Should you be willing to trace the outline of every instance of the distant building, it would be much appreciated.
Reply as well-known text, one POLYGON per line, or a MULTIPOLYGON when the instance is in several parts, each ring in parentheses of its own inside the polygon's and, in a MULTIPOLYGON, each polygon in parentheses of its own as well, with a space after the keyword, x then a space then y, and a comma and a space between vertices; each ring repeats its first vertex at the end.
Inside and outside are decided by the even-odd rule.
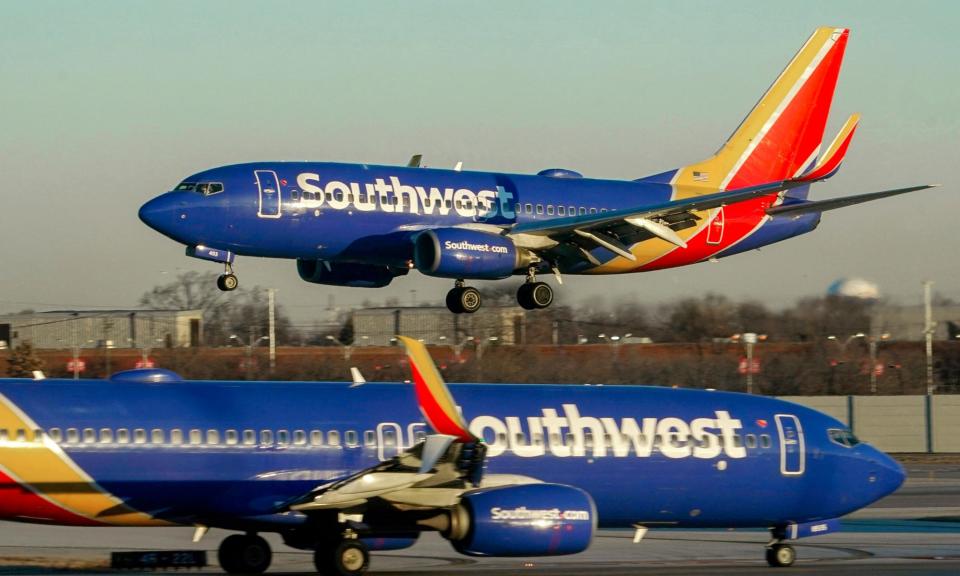
POLYGON ((484 341, 495 337, 499 344, 510 345, 522 343, 524 339, 525 311, 515 306, 506 307, 486 306, 473 314, 453 314, 445 307, 388 307, 357 310, 352 313, 353 331, 353 346, 388 346, 397 334, 413 337, 433 345, 447 344, 457 346, 469 337, 484 341))
MULTIPOLYGON (((924 328, 924 306, 920 305, 912 306, 879 306, 872 310, 872 319, 873 331, 878 334, 889 333, 891 340, 902 341, 916 341, 925 339, 924 328)), ((956 339, 956 328, 960 323, 960 305, 931 306, 932 318, 935 324, 934 340, 956 339)))
POLYGON ((45 349, 92 348, 102 347, 131 348, 188 347, 201 345, 203 337, 202 311, 198 310, 65 310, 45 312, 16 314, 0 316, 0 341, 5 341, 10 348, 28 340, 36 348, 45 349))

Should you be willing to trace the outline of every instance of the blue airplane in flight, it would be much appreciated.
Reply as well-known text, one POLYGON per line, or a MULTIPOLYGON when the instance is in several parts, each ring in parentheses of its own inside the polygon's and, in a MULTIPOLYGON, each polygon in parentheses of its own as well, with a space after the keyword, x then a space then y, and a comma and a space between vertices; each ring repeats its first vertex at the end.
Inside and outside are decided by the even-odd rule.
POLYGON ((583 552, 600 527, 633 527, 639 539, 649 527, 769 528, 766 560, 773 566, 790 566, 796 558, 790 540, 835 531, 839 518, 895 491, 904 481, 904 471, 892 458, 856 438, 845 424, 815 410, 772 398, 727 392, 636 386, 458 385, 447 388, 423 344, 404 336, 413 383, 347 383, 182 381, 175 373, 159 369, 123 371, 104 381, 0 379, 0 519, 79 526, 195 526, 198 539, 211 527, 240 531, 221 542, 218 555, 221 566, 229 573, 261 573, 269 567, 272 551, 259 532, 278 532, 289 547, 311 551, 321 574, 360 575, 369 567, 369 551, 411 546, 423 531, 440 532, 459 553, 475 556, 548 556, 583 552))
POLYGON ((532 175, 419 168, 419 156, 406 167, 316 162, 259 162, 214 168, 189 176, 172 190, 146 203, 138 214, 146 224, 185 246, 187 255, 225 264, 217 286, 226 291, 238 287, 232 266, 236 255, 295 259, 299 276, 307 282, 337 286, 384 287, 413 268, 427 275, 455 280, 445 302, 453 313, 474 312, 481 307, 481 294, 465 281, 526 275, 516 295, 520 305, 528 309, 547 308, 555 298, 550 284, 537 280, 537 274, 553 274, 559 282, 564 274, 620 274, 683 266, 755 249, 815 230, 824 211, 925 188, 919 186, 819 201, 807 200, 810 184, 831 177, 840 167, 860 117, 853 114, 827 148, 822 150, 824 131, 849 32, 846 28, 818 28, 718 152, 704 161, 633 181, 592 179, 567 169, 551 169, 532 175))

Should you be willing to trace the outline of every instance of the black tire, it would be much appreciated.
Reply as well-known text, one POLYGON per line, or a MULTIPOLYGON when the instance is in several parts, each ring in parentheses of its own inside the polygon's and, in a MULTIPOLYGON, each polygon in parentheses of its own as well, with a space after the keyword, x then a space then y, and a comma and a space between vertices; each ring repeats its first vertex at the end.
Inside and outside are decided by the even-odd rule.
POLYGON ((366 573, 369 567, 370 558, 368 549, 362 541, 351 539, 319 546, 314 553, 314 564, 321 576, 360 576, 366 573))
POLYGON ((535 307, 541 309, 549 307, 553 303, 554 296, 552 288, 547 284, 543 282, 536 282, 531 285, 530 294, 531 301, 535 307))
POLYGON ((235 290, 238 286, 239 282, 237 277, 233 274, 226 274, 221 276, 223 279, 223 283, 226 291, 231 291, 235 290))
POLYGON ((533 310, 537 308, 532 298, 532 283, 524 283, 519 288, 517 294, 517 301, 521 307, 527 310, 533 310))
POLYGON ((480 309, 482 305, 482 301, 480 293, 476 288, 470 287, 466 287, 461 289, 459 296, 459 303, 464 313, 473 313, 480 309))
POLYGON ((463 313, 464 311, 460 303, 460 293, 463 288, 453 288, 446 294, 446 305, 449 310, 454 313, 457 314, 463 313))
POLYGON ((788 544, 776 544, 766 549, 766 560, 769 565, 773 567, 788 567, 794 564, 796 557, 796 553, 793 547, 788 544))
POLYGON ((221 543, 218 552, 218 561, 225 572, 232 574, 263 574, 271 564, 272 554, 269 544, 262 537, 255 535, 242 535, 236 534, 228 537, 221 543))

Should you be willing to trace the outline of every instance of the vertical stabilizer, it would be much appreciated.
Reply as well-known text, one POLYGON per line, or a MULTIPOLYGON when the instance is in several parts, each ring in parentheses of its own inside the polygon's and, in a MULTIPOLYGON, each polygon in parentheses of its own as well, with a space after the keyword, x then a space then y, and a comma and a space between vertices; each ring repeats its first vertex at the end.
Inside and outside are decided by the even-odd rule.
POLYGON ((735 189, 793 178, 803 173, 814 163, 819 152, 849 32, 843 28, 824 27, 816 30, 718 152, 707 160, 678 169, 673 181, 678 198, 730 189, 735 189))

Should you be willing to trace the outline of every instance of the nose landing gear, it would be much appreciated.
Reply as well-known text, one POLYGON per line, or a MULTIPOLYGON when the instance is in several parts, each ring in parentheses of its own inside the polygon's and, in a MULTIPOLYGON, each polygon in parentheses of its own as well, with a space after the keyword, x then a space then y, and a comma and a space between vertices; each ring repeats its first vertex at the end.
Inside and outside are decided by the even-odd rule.
POLYGON ((446 305, 451 312, 459 314, 462 313, 474 313, 482 306, 482 300, 479 292, 476 288, 464 286, 464 279, 457 279, 455 283, 455 287, 448 292, 446 298, 446 305))
POLYGON ((224 274, 220 275, 217 280, 217 287, 222 291, 227 292, 235 290, 238 286, 239 282, 237 277, 233 272, 232 266, 228 261, 225 265, 225 270, 224 274))

